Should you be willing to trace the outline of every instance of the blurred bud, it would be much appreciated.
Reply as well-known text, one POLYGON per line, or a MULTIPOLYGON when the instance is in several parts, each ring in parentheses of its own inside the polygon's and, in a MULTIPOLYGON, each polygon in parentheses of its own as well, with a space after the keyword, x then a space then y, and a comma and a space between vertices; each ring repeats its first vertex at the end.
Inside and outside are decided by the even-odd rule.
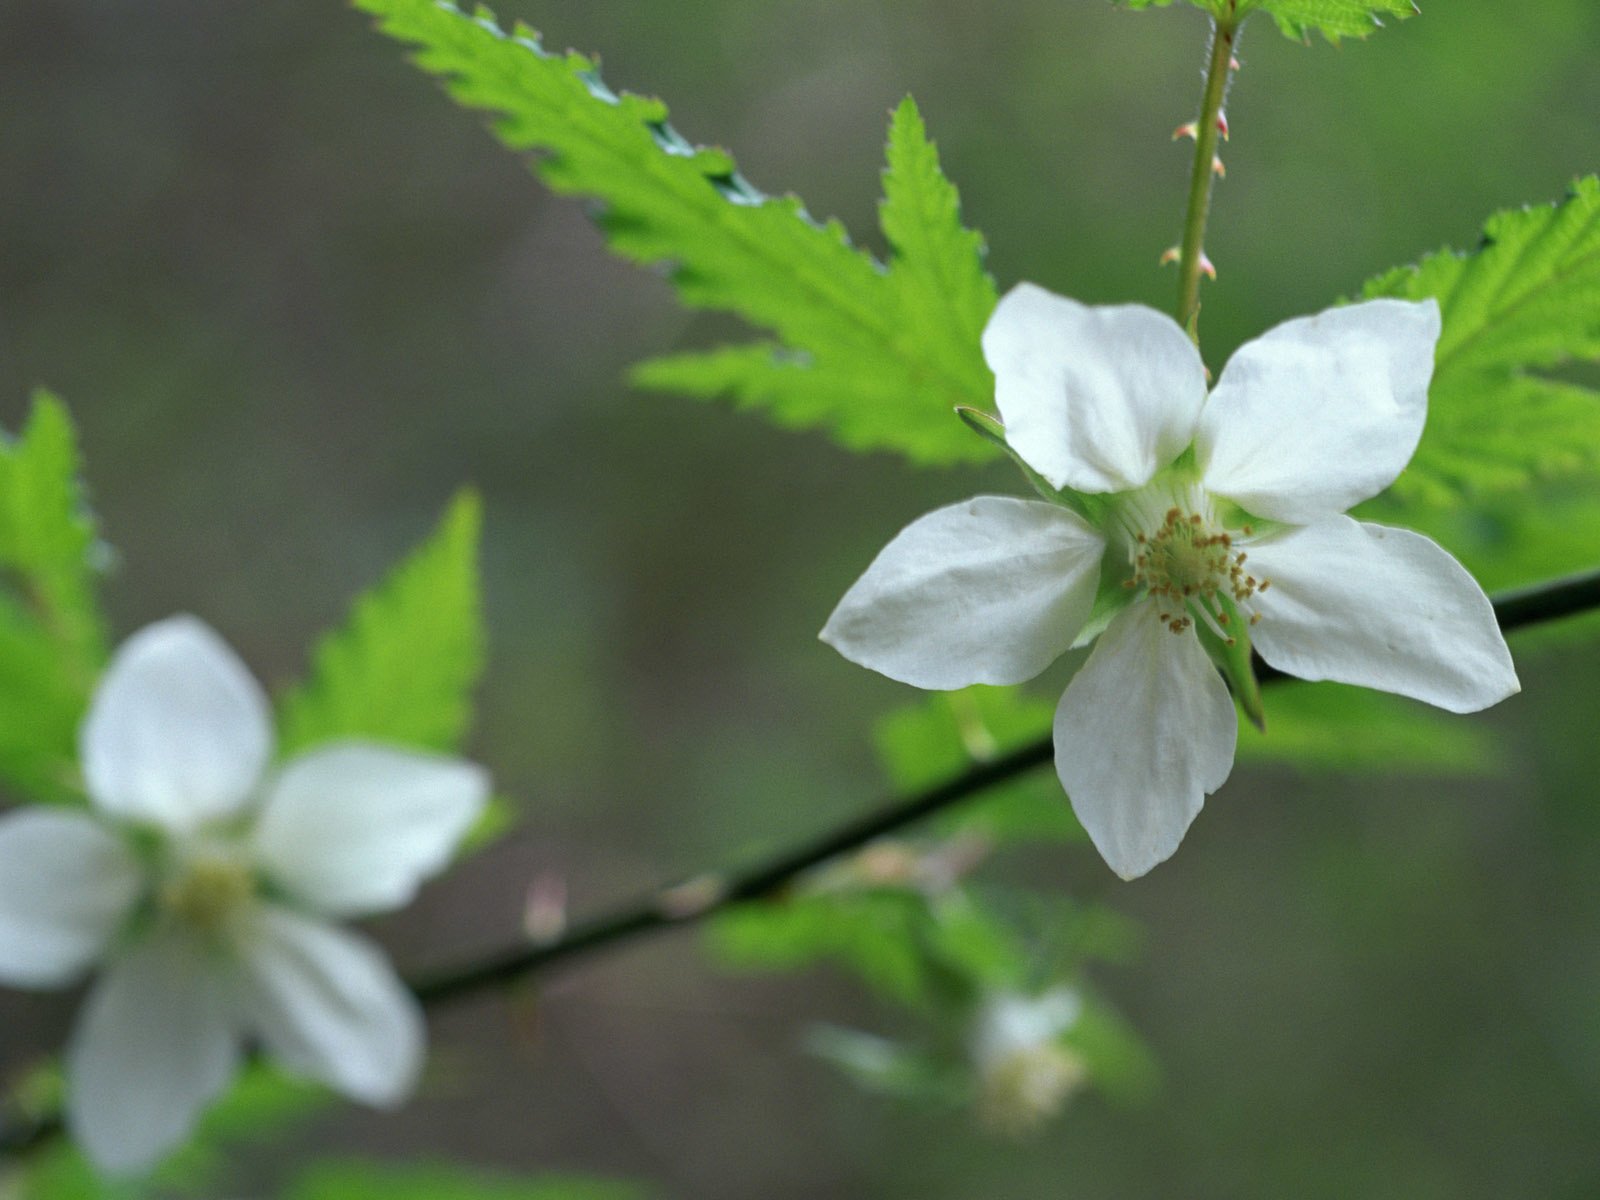
POLYGON ((1217 271, 1212 261, 1209 257, 1202 252, 1200 260, 1200 269, 1210 280, 1215 281, 1217 277, 1217 271))
POLYGON ((1086 1079, 1086 1067, 1081 1057, 1061 1042, 1060 1038, 1077 1020, 1082 1008, 1078 994, 1066 988, 1056 988, 1036 996, 1002 992, 989 998, 978 1012, 971 1036, 971 1052, 979 1086, 978 1109, 981 1121, 994 1131, 1014 1138, 1029 1134, 1058 1112, 1069 1097, 1086 1079))
POLYGON ((846 858, 830 864, 811 878, 806 890, 817 893, 877 888, 900 888, 919 891, 930 897, 948 892, 987 857, 992 845, 988 839, 972 833, 961 833, 951 838, 925 845, 887 839, 872 843, 846 858))
POLYGON ((1213 156, 1212 165, 1213 172, 1218 178, 1226 178, 1226 169, 1222 159, 1218 156, 1213 156))
POLYGON ((523 905, 523 927, 525 935, 532 944, 541 945, 558 940, 567 928, 567 891, 564 877, 551 872, 545 872, 535 876, 528 886, 523 905))
POLYGON ((1225 141, 1230 139, 1229 123, 1225 113, 1219 111, 1217 118, 1217 127, 1222 137, 1225 141))
POLYGON ((720 906, 727 898, 726 883, 721 877, 707 874, 699 876, 661 891, 656 898, 656 908, 662 916, 674 921, 694 919, 720 906))
POLYGON ((1179 263, 1181 260, 1182 254, 1181 247, 1177 246, 1172 246, 1163 252, 1160 259, 1160 264, 1164 266, 1179 263))
POLYGON ((1198 123, 1192 121, 1178 127, 1173 134, 1173 141, 1180 140, 1184 138, 1198 139, 1198 123))

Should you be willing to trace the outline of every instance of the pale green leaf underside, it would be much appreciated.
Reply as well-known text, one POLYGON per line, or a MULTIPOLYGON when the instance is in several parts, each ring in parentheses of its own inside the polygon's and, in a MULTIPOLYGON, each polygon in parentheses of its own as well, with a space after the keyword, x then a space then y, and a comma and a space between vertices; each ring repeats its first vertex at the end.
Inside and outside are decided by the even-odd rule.
POLYGON ((525 26, 503 33, 486 11, 473 18, 435 0, 356 0, 390 36, 417 46, 416 63, 444 80, 458 103, 495 115, 495 132, 510 148, 538 153, 537 171, 553 190, 598 200, 598 219, 614 251, 641 264, 665 267, 686 304, 735 313, 774 336, 781 354, 764 345, 678 357, 642 367, 636 379, 643 385, 734 399, 791 426, 825 428, 852 447, 892 449, 927 464, 980 459, 993 453, 951 415, 956 404, 989 404, 993 383, 979 350, 979 336, 996 297, 983 268, 981 239, 960 225, 958 203, 913 104, 901 105, 891 126, 882 223, 895 254, 886 266, 854 246, 839 223, 814 221, 796 197, 767 197, 744 180, 726 152, 691 146, 668 125, 661 101, 609 91, 585 56, 548 54, 525 26))
POLYGON ((1600 364, 1600 177, 1578 181, 1558 205, 1499 212, 1486 223, 1482 245, 1468 255, 1445 250, 1368 282, 1363 297, 1437 298, 1444 316, 1427 423, 1417 454, 1393 491, 1399 501, 1445 504, 1465 493, 1523 485, 1536 478, 1591 471, 1600 463, 1600 392, 1577 382, 1543 374, 1576 364, 1600 364))
POLYGON ((345 625, 327 636, 314 651, 312 678, 284 696, 280 705, 281 744, 286 754, 333 738, 360 737, 436 751, 456 750, 471 720, 471 693, 481 672, 485 650, 480 606, 477 556, 481 512, 477 495, 465 491, 454 500, 434 533, 377 586, 357 600, 345 625))
MULTIPOLYGON (((1380 27, 1384 17, 1406 18, 1419 11, 1413 0, 1188 0, 1192 5, 1221 18, 1231 13, 1240 20, 1256 11, 1269 14, 1286 35, 1297 40, 1305 40, 1314 31, 1335 43, 1342 37, 1364 37, 1380 27)), ((1126 7, 1137 9, 1168 6, 1176 0, 1120 0, 1126 7)))

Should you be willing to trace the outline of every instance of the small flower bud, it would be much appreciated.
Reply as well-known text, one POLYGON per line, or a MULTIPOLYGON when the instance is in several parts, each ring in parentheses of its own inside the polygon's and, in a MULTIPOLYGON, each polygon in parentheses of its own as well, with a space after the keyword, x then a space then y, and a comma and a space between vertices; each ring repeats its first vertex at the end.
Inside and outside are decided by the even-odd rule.
POLYGON ((979 1084, 979 1117, 987 1127, 1010 1137, 1029 1134, 1054 1115, 1086 1078, 1086 1067, 1080 1056, 1060 1042, 1060 1036, 1077 1021, 1082 1005, 1076 993, 1066 988, 1057 988, 1034 997, 1013 993, 1000 993, 990 998, 978 1012, 973 1032, 972 1053, 979 1084))

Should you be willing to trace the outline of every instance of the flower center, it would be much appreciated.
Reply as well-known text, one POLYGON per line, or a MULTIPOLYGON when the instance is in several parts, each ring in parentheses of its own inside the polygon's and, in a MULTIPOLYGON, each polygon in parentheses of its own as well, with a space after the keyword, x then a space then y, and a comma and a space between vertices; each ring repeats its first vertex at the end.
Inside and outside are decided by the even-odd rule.
MULTIPOLYGON (((1159 521, 1148 520, 1134 530, 1130 556, 1134 574, 1123 586, 1144 589, 1159 601, 1159 620, 1176 635, 1192 627, 1197 617, 1229 646, 1235 641, 1226 628, 1237 616, 1244 615, 1253 626, 1261 617, 1249 603, 1253 595, 1271 585, 1246 570, 1247 553, 1235 547, 1233 534, 1219 527, 1211 515, 1210 504, 1169 507, 1159 521)), ((1239 531, 1247 536, 1254 531, 1247 525, 1239 531)))
POLYGON ((215 933, 225 926, 251 899, 255 891, 255 880, 248 866, 236 858, 213 852, 197 856, 185 863, 180 871, 162 885, 158 898, 161 907, 183 922, 203 933, 215 933))

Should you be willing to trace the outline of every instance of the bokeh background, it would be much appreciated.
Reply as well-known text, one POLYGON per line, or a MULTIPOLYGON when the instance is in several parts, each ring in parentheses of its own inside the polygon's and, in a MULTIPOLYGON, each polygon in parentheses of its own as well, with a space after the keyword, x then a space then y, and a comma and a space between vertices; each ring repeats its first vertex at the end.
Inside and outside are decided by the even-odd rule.
MULTIPOLYGON (((79 419, 97 507, 120 560, 105 592, 119 634, 178 609, 201 613, 276 685, 298 677, 308 643, 428 528, 459 483, 482 489, 491 659, 473 751, 522 807, 522 827, 378 930, 405 967, 421 969, 514 939, 528 879, 559 874, 577 911, 592 911, 665 880, 772 848, 866 807, 880 790, 867 730, 908 693, 839 659, 814 639, 833 602, 886 539, 915 514, 982 489, 1017 490, 1007 470, 920 472, 712 407, 629 391, 623 373, 637 359, 730 334, 728 321, 685 314, 661 279, 612 260, 578 205, 555 199, 354 12, 322 0, 0 0, 0 416, 14 429, 34 384, 56 388, 79 419)), ((435 1021, 438 1064, 426 1095, 395 1118, 342 1109, 280 1154, 258 1156, 240 1193, 266 1195, 299 1156, 347 1150, 647 1179, 684 1200, 888 1197, 1580 1197, 1600 1194, 1600 800, 1595 781, 1599 642, 1519 638, 1525 694, 1480 721, 1504 740, 1506 769, 1486 779, 1364 778, 1243 769, 1202 815, 1177 858, 1140 883, 1116 886, 1086 851, 1060 849, 1015 865, 1042 885, 1103 895, 1145 925, 1142 957, 1095 977, 1160 1055, 1165 1084, 1150 1106, 1126 1112, 1087 1094, 1032 1143, 994 1142, 959 1114, 918 1112, 860 1094, 798 1048, 810 1018, 895 1027, 854 985, 825 973, 776 980, 722 975, 689 933, 627 948, 549 981, 535 1015, 525 997, 465 1002, 435 1021)), ((1003 287, 1024 277, 1090 301, 1171 302, 1158 254, 1177 237, 1189 152, 1167 138, 1198 98, 1205 21, 1191 10, 1128 14, 1098 0, 504 0, 555 44, 600 52, 612 85, 663 95, 689 138, 728 146, 765 191, 793 190, 871 245, 886 113, 908 91, 921 105, 1003 287)), ((1375 272, 1444 243, 1471 245, 1490 210, 1558 196, 1570 178, 1600 166, 1600 9, 1590 0, 1436 0, 1421 17, 1342 48, 1292 45, 1261 23, 1247 28, 1210 248, 1222 277, 1205 295, 1210 358, 1278 320, 1322 307, 1375 272)), ((69 1000, 6 999, 5 1060, 67 1028, 69 1000)))

